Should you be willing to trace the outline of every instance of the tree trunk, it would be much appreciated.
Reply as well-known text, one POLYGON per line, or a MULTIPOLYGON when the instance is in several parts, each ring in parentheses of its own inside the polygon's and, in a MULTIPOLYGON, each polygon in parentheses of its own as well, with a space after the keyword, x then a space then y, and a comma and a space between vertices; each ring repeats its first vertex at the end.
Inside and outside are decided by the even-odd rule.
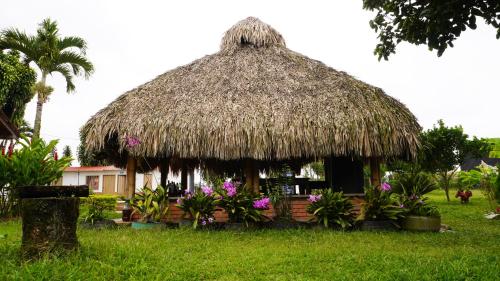
MULTIPOLYGON (((37 103, 36 114, 34 124, 33 139, 37 139, 40 137, 41 125, 42 112, 43 108, 43 104, 45 103, 46 97, 42 97, 42 93, 38 92, 37 95, 37 103)), ((43 71, 41 82, 44 88, 46 85, 46 78, 47 74, 43 71)))

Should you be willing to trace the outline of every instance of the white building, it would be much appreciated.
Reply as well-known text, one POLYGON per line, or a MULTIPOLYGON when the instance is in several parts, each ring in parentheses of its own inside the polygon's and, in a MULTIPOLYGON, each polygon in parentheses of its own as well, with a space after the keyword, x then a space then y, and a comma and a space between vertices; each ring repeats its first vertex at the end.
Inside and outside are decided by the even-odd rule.
MULTIPOLYGON (((88 166, 86 167, 67 167, 63 173, 62 182, 59 180, 58 184, 65 185, 88 185, 96 193, 125 195, 126 181, 126 170, 111 166, 88 166)), ((158 169, 143 174, 139 173, 136 174, 136 184, 135 182, 136 191, 141 191, 143 186, 154 187, 160 185, 160 181, 161 175, 158 169)), ((194 175, 188 183, 190 187, 199 182, 201 177, 197 171, 194 175)), ((167 181, 180 182, 180 176, 169 172, 167 181)))

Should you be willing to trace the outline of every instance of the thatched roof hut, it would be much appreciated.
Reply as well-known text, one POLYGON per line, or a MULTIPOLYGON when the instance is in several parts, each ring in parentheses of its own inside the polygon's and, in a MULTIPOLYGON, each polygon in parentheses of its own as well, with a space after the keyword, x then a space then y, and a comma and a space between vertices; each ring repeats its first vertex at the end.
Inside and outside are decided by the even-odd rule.
POLYGON ((251 17, 237 23, 226 32, 222 40, 220 51, 169 71, 142 85, 125 93, 92 117, 83 128, 87 152, 106 152, 109 158, 122 165, 129 154, 137 158, 214 159, 226 161, 248 158, 267 162, 291 159, 312 159, 333 156, 366 157, 410 157, 416 153, 419 144, 417 135, 421 129, 414 115, 399 101, 385 94, 381 89, 358 80, 344 72, 338 71, 322 63, 288 49, 282 36, 275 29, 256 18, 251 17), (126 144, 126 135, 140 138, 141 144, 130 150, 126 144))

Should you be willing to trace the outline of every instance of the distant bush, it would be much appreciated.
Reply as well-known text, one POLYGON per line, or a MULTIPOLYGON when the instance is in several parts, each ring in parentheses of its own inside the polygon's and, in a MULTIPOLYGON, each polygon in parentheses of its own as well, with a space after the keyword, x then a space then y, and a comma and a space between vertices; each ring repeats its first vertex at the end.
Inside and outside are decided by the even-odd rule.
POLYGON ((90 202, 91 200, 93 204, 97 204, 100 206, 102 206, 103 210, 108 210, 112 211, 116 209, 117 200, 119 196, 115 195, 101 194, 103 195, 96 194, 92 194, 94 195, 91 195, 87 198, 81 198, 81 204, 88 204, 92 203, 90 202))

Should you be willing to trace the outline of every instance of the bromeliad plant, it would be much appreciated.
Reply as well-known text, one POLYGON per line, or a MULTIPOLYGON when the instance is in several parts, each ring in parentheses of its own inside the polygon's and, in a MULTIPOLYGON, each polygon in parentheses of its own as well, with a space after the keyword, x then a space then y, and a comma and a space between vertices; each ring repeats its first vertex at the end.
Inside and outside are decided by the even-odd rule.
POLYGON ((316 219, 318 223, 322 224, 326 227, 331 226, 339 226, 343 229, 345 229, 352 226, 353 218, 353 212, 352 214, 353 205, 349 199, 343 196, 343 192, 334 192, 330 189, 328 189, 319 193, 310 195, 308 201, 312 203, 307 208, 307 212, 314 216, 313 220, 316 219))
POLYGON ((387 183, 383 183, 383 184, 377 187, 369 186, 365 188, 365 201, 361 205, 360 213, 356 220, 361 221, 365 220, 368 221, 380 221, 389 220, 394 221, 399 219, 404 216, 404 211, 397 202, 396 198, 393 197, 391 191, 392 187, 387 183))
POLYGON ((137 192, 130 202, 133 210, 132 214, 139 214, 141 218, 140 221, 144 223, 155 222, 160 222, 160 220, 168 214, 169 208, 169 200, 168 193, 163 186, 159 186, 154 190, 150 188, 145 186, 142 191, 142 194, 137 192))
POLYGON ((215 211, 219 201, 215 196, 214 192, 212 188, 207 186, 205 186, 200 189, 197 189, 194 193, 186 192, 182 197, 177 200, 177 207, 184 211, 184 218, 188 217, 193 219, 193 228, 197 228, 199 225, 206 226, 210 225, 215 221, 214 216, 215 211))
POLYGON ((263 211, 269 208, 270 199, 266 197, 260 198, 254 195, 243 186, 239 184, 234 184, 230 182, 225 182, 222 187, 216 191, 219 195, 220 205, 227 213, 229 218, 229 222, 234 223, 243 223, 247 226, 252 222, 258 222, 262 220, 263 216, 263 211))
POLYGON ((434 206, 427 204, 427 199, 424 195, 438 188, 430 175, 424 172, 415 170, 409 170, 411 171, 397 173, 394 178, 394 187, 393 192, 398 195, 398 200, 399 206, 402 210, 405 216, 417 216, 436 217, 440 217, 438 209, 434 206))

